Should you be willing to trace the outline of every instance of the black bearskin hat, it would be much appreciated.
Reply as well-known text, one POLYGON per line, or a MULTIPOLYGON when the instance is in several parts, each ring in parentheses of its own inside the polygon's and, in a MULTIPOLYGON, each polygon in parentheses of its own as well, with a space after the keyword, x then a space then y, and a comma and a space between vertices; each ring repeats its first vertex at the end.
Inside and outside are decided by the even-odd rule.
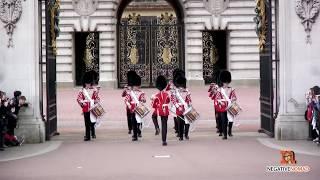
POLYGON ((160 90, 161 91, 166 88, 167 84, 166 78, 163 76, 161 75, 157 77, 156 82, 156 88, 160 90))
POLYGON ((218 84, 219 85, 220 84, 219 80, 220 82, 219 77, 219 76, 221 72, 220 70, 213 70, 215 71, 211 74, 212 82, 218 84))
POLYGON ((127 81, 128 86, 133 86, 134 85, 134 81, 136 74, 137 76, 136 72, 131 70, 132 71, 128 71, 127 74, 127 79, 128 83, 127 81))
POLYGON ((85 87, 85 84, 92 84, 93 82, 92 83, 93 80, 90 73, 87 72, 83 75, 82 80, 83 87, 85 87))
POLYGON ((141 78, 137 73, 134 77, 133 84, 133 86, 141 86, 141 78))
POLYGON ((229 71, 225 70, 226 71, 222 71, 220 74, 219 79, 221 83, 230 83, 231 81, 231 73, 229 71))
POLYGON ((14 97, 18 97, 21 96, 22 92, 21 94, 21 91, 14 91, 14 97))
POLYGON ((179 79, 181 77, 185 77, 185 72, 182 70, 177 68, 177 70, 176 68, 173 72, 173 84, 177 87, 178 87, 177 84, 177 79, 179 79))
POLYGON ((173 78, 174 80, 176 76, 185 76, 185 72, 181 69, 177 68, 173 71, 173 78))
POLYGON ((92 70, 87 72, 89 75, 87 75, 91 78, 91 82, 94 84, 98 84, 99 80, 99 75, 96 71, 92 70))
POLYGON ((176 78, 176 82, 175 86, 179 88, 180 87, 186 88, 186 78, 183 76, 177 76, 176 78))
POLYGON ((315 95, 320 95, 320 87, 318 86, 314 86, 313 88, 312 86, 312 90, 314 94, 315 95))

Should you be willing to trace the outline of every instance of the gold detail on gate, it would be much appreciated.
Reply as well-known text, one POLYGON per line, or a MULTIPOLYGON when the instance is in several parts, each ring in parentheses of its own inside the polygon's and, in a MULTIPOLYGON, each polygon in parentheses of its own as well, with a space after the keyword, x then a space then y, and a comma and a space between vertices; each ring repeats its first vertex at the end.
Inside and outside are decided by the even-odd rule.
POLYGON ((56 39, 58 35, 59 34, 56 34, 56 29, 58 28, 57 16, 59 16, 60 4, 61 4, 60 0, 56 0, 55 2, 49 11, 50 11, 50 29, 51 39, 51 43, 53 50, 54 55, 57 55, 57 52, 56 39))
POLYGON ((86 72, 90 71, 94 71, 98 73, 99 73, 99 67, 98 56, 96 53, 97 47, 98 49, 98 44, 97 39, 95 35, 95 33, 90 33, 86 38, 86 47, 84 53, 83 60, 85 64, 85 70, 86 72))
POLYGON ((160 20, 161 24, 171 24, 171 23, 173 19, 173 15, 171 12, 170 16, 168 12, 163 13, 165 14, 161 14, 161 16, 160 20))
MULTIPOLYGON (((165 43, 164 48, 163 46, 161 57, 164 63, 165 64, 167 65, 171 63, 173 55, 172 56, 171 48, 170 48, 168 40, 171 37, 167 37, 166 36, 168 33, 166 33, 166 28, 168 29, 170 28, 165 26, 164 27, 160 27, 160 30, 161 38, 164 38, 165 42, 164 40, 165 43)), ((171 12, 170 16, 168 12, 163 13, 165 14, 161 14, 160 20, 160 24, 163 25, 169 25, 174 23, 173 20, 173 15, 171 12)), ((171 33, 169 29, 169 32, 170 36, 171 36, 171 33)))
POLYGON ((214 46, 215 47, 211 47, 210 50, 210 61, 212 64, 216 64, 217 60, 218 62, 219 57, 218 52, 216 47, 214 46))
POLYGON ((139 54, 138 50, 134 45, 130 50, 129 58, 132 65, 133 64, 137 64, 139 60, 139 54))
POLYGON ((170 64, 171 62, 172 56, 173 58, 171 51, 171 49, 167 46, 166 45, 163 49, 163 52, 161 57, 162 57, 164 63, 166 64, 170 64))
POLYGON ((267 30, 267 23, 266 10, 266 1, 269 1, 267 0, 256 0, 256 9, 255 7, 256 16, 254 19, 254 20, 256 23, 256 32, 259 38, 259 49, 261 53, 264 50, 266 42, 267 30))
POLYGON ((136 13, 132 13, 132 16, 130 13, 128 16, 128 25, 136 25, 141 23, 139 23, 140 21, 140 14, 136 15, 136 13))

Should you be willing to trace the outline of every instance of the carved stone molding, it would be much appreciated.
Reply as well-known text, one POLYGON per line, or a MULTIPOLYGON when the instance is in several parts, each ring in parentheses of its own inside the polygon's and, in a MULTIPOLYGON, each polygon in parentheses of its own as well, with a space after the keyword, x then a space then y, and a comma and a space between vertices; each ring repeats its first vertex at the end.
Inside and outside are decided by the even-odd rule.
POLYGON ((224 12, 227 8, 229 3, 229 0, 203 0, 204 6, 207 11, 211 14, 217 16, 224 12))
POLYGON ((21 16, 22 12, 22 5, 21 1, 23 0, 0 0, 0 17, 1 21, 5 24, 4 27, 6 30, 9 37, 8 44, 8 48, 13 47, 13 40, 12 35, 13 37, 13 32, 16 26, 16 24, 19 20, 21 16))
POLYGON ((96 10, 98 6, 98 0, 72 0, 72 4, 75 11, 75 12, 81 16, 89 16, 93 14, 96 10))
POLYGON ((306 43, 311 43, 311 37, 310 35, 312 28, 313 23, 315 23, 316 19, 319 14, 320 8, 320 0, 296 0, 296 7, 295 9, 297 14, 301 20, 302 25, 303 24, 306 34, 307 32, 306 43))
POLYGON ((298 103, 298 101, 293 98, 291 98, 287 101, 293 104, 296 109, 305 109, 305 105, 303 102, 302 104, 298 103))

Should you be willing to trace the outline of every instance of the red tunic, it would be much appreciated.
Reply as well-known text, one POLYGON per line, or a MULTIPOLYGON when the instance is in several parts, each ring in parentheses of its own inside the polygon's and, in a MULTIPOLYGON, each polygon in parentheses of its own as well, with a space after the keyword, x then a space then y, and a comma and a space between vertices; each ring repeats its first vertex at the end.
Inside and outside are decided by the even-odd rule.
MULTIPOLYGON (((130 94, 131 88, 126 85, 123 90, 121 96, 121 97, 125 98, 126 97, 129 92, 130 94)), ((126 104, 126 109, 129 110, 128 106, 126 104)))
MULTIPOLYGON (((226 112, 228 110, 228 106, 229 106, 228 102, 225 98, 222 92, 220 87, 212 96, 212 100, 214 100, 214 105, 216 113, 217 112, 226 112)), ((235 89, 228 87, 225 91, 227 96, 228 96, 232 103, 233 102, 237 100, 237 98, 235 93, 235 89)))
POLYGON ((155 108, 158 115, 159 113, 159 116, 168 116, 169 114, 169 109, 168 104, 170 103, 170 99, 169 94, 165 91, 161 91, 155 95, 154 101, 152 105, 153 105, 153 108, 155 108))
POLYGON ((154 102, 156 101, 154 101, 156 97, 155 93, 154 95, 151 96, 151 107, 154 109, 152 114, 153 116, 157 116, 158 115, 157 110, 158 109, 154 108, 154 102))
MULTIPOLYGON (((177 97, 174 91, 172 94, 171 92, 171 100, 172 104, 176 107, 176 114, 179 116, 183 115, 183 114, 185 110, 183 102, 180 102, 180 101, 177 97)), ((187 90, 189 89, 179 88, 178 91, 182 98, 182 100, 183 98, 185 102, 189 107, 191 104, 191 95, 189 91, 187 90)))
MULTIPOLYGON (((134 112, 137 105, 134 99, 131 94, 131 90, 130 93, 128 90, 128 94, 127 92, 125 99, 125 102, 127 105, 131 113, 133 113, 134 112)), ((144 103, 146 102, 145 95, 146 94, 142 91, 138 89, 134 90, 132 90, 136 96, 139 102, 144 103)))
MULTIPOLYGON (((90 106, 90 102, 86 96, 85 96, 83 91, 84 89, 83 87, 79 92, 77 97, 77 101, 80 106, 82 107, 82 111, 85 112, 89 112, 91 107, 90 106)), ((87 90, 90 97, 91 95, 91 99, 95 101, 100 101, 100 99, 98 95, 98 90, 95 88, 88 88, 87 90)))
POLYGON ((213 98, 211 97, 217 92, 218 88, 219 88, 217 84, 213 83, 211 83, 208 90, 209 94, 209 98, 213 98))

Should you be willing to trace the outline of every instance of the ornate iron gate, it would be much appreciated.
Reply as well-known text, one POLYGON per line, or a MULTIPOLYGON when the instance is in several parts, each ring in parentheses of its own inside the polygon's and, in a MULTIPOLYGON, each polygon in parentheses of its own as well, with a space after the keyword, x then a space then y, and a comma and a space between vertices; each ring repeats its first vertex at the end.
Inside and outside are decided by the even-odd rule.
POLYGON ((58 23, 58 19, 60 4, 60 0, 51 0, 45 1, 45 5, 46 37, 46 104, 47 102, 46 108, 46 112, 47 110, 45 121, 46 119, 46 140, 50 140, 53 135, 57 135, 57 112, 56 89, 56 38, 59 32, 58 23))
POLYGON ((257 25, 257 32, 259 37, 260 59, 260 97, 261 119, 261 127, 260 131, 265 133, 272 137, 274 136, 274 114, 273 109, 274 104, 273 74, 273 70, 272 63, 273 65, 272 54, 272 8, 270 0, 259 0, 255 2, 257 2, 256 9, 257 15, 256 19, 257 25))
POLYGON ((147 87, 153 87, 155 80, 158 75, 163 75, 172 80, 172 73, 175 68, 183 68, 184 65, 182 49, 183 39, 183 26, 176 24, 176 18, 171 14, 165 13, 158 17, 141 17, 135 14, 129 15, 127 19, 122 19, 118 27, 118 51, 118 71, 119 87, 123 87, 127 83, 126 74, 128 70, 134 70, 142 77, 142 86, 147 87))
POLYGON ((96 72, 96 73, 98 77, 96 77, 95 81, 99 81, 99 33, 97 32, 78 32, 80 33, 75 33, 75 47, 76 51, 75 56, 76 62, 75 67, 76 65, 76 85, 82 85, 82 78, 85 72, 93 71, 96 72))
POLYGON ((227 45, 227 37, 226 39, 227 34, 226 31, 203 31, 202 34, 203 56, 203 76, 206 84, 212 83, 217 77, 212 78, 212 75, 216 75, 219 70, 223 69, 227 69, 227 55, 226 57, 227 48, 226 43, 227 45))

